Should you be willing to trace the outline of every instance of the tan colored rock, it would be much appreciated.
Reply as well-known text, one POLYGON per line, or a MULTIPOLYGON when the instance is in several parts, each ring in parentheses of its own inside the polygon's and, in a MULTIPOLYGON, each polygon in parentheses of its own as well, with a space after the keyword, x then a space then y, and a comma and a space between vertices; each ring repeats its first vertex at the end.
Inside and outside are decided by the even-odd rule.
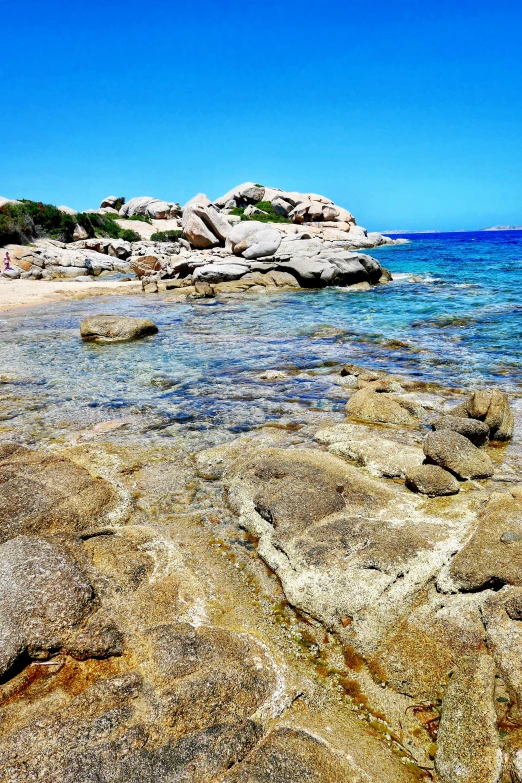
POLYGON ((361 389, 352 396, 346 406, 347 417, 369 421, 396 424, 413 425, 418 424, 418 418, 423 415, 421 407, 406 398, 391 394, 374 392, 371 387, 361 389))
POLYGON ((522 589, 518 587, 506 587, 490 596, 484 603, 482 609, 482 616, 486 631, 486 638, 487 644, 502 677, 506 683, 514 704, 511 712, 514 718, 518 720, 522 719, 522 630, 521 626, 522 614, 522 589))
POLYGON ((300 288, 299 284, 293 275, 285 272, 275 271, 271 271, 267 273, 267 277, 271 279, 277 287, 283 287, 300 288))
POLYGON ((436 768, 442 783, 499 783, 502 770, 502 754, 499 743, 494 702, 494 680, 495 668, 491 657, 480 652, 461 660, 454 672, 443 699, 442 712, 438 736, 438 748, 435 760, 436 768))
POLYGON ((472 444, 466 437, 450 430, 442 429, 428 434, 424 442, 424 452, 428 461, 453 473, 461 479, 486 478, 493 475, 494 471, 493 464, 489 456, 472 444))
POLYGON ((454 414, 450 416, 442 416, 436 419, 432 423, 432 429, 437 430, 447 429, 458 433, 469 439, 475 446, 480 447, 488 444, 490 430, 488 425, 478 419, 460 417, 454 414))
POLYGON ((502 441, 511 439, 513 435, 514 423, 514 417, 509 405, 508 397, 506 393, 498 389, 482 390, 474 392, 467 404, 468 415, 472 418, 482 420, 490 429, 490 436, 492 440, 502 441))
POLYGON ((69 460, 46 452, 30 450, 15 444, 4 443, 0 448, 0 541, 5 541, 20 534, 44 534, 61 531, 71 533, 102 525, 117 512, 118 496, 111 484, 100 478, 95 478, 84 468, 77 466, 69 460))
POLYGON ((108 343, 128 341, 153 335, 158 332, 158 327, 149 319, 126 316, 100 314, 85 318, 80 325, 80 333, 82 340, 90 342, 108 343))
POLYGON ((458 482, 452 474, 440 467, 427 464, 429 465, 420 465, 408 471, 406 477, 406 486, 416 492, 432 497, 452 495, 457 494, 460 490, 460 486, 458 482))
POLYGON ((184 218, 184 235, 192 245, 198 248, 209 248, 219 245, 219 238, 211 231, 200 217, 191 212, 186 220, 184 218))
POLYGON ((161 268, 161 263, 157 255, 151 255, 141 256, 131 257, 130 264, 131 268, 137 276, 139 278, 149 274, 154 271, 159 271, 161 268))
POLYGON ((337 426, 318 431, 314 437, 317 441, 326 445, 331 453, 367 467, 372 474, 391 478, 396 477, 405 477, 408 472, 415 469, 422 461, 424 456, 421 448, 407 445, 370 434, 365 429, 352 425, 335 425, 337 426))
POLYGON ((88 234, 87 232, 81 225, 77 224, 75 227, 73 234, 73 240, 77 241, 79 240, 83 240, 88 238, 88 234))
POLYGON ((487 588, 491 584, 504 583, 514 585, 522 585, 522 501, 507 493, 493 493, 479 516, 476 529, 470 540, 454 557, 449 568, 449 575, 458 589, 467 591, 487 588))

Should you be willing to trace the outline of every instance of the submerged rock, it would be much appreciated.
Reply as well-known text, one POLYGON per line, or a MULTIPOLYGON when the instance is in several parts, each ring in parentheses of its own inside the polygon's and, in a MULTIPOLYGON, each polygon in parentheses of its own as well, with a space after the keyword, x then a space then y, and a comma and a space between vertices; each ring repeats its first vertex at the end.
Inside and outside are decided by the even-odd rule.
POLYGON ((96 315, 87 317, 81 322, 80 329, 81 338, 85 341, 95 341, 100 343, 119 342, 133 340, 158 333, 158 327, 149 319, 115 315, 96 315))

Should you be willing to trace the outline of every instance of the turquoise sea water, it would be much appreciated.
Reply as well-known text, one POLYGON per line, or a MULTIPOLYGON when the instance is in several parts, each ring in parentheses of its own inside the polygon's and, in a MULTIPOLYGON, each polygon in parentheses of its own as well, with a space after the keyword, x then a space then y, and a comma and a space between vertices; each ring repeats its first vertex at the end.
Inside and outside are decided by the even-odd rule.
POLYGON ((472 233, 415 235, 409 245, 380 248, 370 252, 394 274, 394 282, 357 295, 338 288, 256 296, 245 294, 184 304, 165 303, 162 296, 97 298, 40 307, 3 316, 0 321, 0 369, 4 425, 35 434, 35 425, 54 432, 139 412, 158 432, 176 426, 198 431, 219 427, 236 433, 270 421, 296 421, 310 408, 331 413, 342 410, 347 394, 331 382, 341 363, 353 362, 459 388, 497 383, 511 393, 521 394, 522 330, 522 232, 482 232, 472 233), (100 311, 151 317, 159 326, 159 335, 134 343, 100 346, 81 343, 78 329, 81 318, 100 311), (261 381, 258 374, 268 369, 283 370, 290 374, 276 382, 261 381))

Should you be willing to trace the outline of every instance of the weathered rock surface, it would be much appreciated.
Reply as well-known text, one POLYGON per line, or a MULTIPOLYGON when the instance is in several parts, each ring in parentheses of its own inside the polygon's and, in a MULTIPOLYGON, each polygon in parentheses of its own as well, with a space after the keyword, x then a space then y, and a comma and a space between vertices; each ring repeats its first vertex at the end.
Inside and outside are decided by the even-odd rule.
POLYGON ((449 471, 461 479, 486 478, 493 475, 494 470, 492 461, 489 456, 475 446, 464 436, 450 430, 444 429, 428 433, 424 443, 424 452, 428 461, 449 471))
POLYGON ((145 197, 136 197, 131 199, 122 206, 119 213, 122 218, 130 217, 142 214, 152 219, 165 219, 179 213, 180 209, 179 205, 172 202, 168 202, 152 197, 143 196, 145 197))
POLYGON ((112 315, 98 315, 85 318, 80 325, 80 332, 82 340, 103 343, 107 343, 127 341, 152 335, 158 332, 157 326, 149 319, 112 315))
POLYGON ((478 391, 472 395, 467 404, 468 413, 470 417, 483 420, 490 429, 490 435, 491 439, 501 441, 508 440, 513 437, 514 421, 513 413, 510 408, 508 398, 506 393, 497 389, 478 391))
POLYGON ((235 245, 234 250, 235 254, 240 250, 242 256, 247 259, 254 259, 274 255, 281 243, 281 236, 280 232, 274 229, 267 228, 256 232, 247 237, 239 243, 235 245))
POLYGON ((469 439, 475 446, 480 447, 488 444, 490 430, 488 425, 479 420, 452 415, 450 416, 443 416, 436 419, 431 423, 434 430, 451 430, 460 434, 469 439))
POLYGON ((3 443, 0 447, 0 541, 4 542, 20 534, 44 534, 61 531, 69 533, 77 532, 103 524, 112 517, 117 518, 119 498, 113 487, 103 479, 94 477, 84 468, 74 464, 70 460, 42 451, 33 451, 15 444, 3 443))
POLYGON ((320 620, 341 635, 363 655, 375 650, 429 579, 440 570, 455 547, 455 536, 462 536, 467 527, 465 511, 460 526, 453 521, 444 523, 419 510, 417 497, 394 484, 384 485, 369 478, 333 455, 307 450, 262 449, 241 460, 236 455, 223 474, 229 504, 240 514, 240 523, 259 539, 259 553, 281 579, 286 596, 291 603, 320 620), (341 618, 351 618, 344 630, 341 618))
POLYGON ((364 466, 376 476, 392 477, 405 477, 408 472, 417 468, 423 460, 424 455, 421 448, 400 443, 384 438, 369 435, 367 429, 356 425, 339 425, 316 432, 315 439, 319 442, 327 445, 330 452, 364 466))
POLYGON ((438 748, 436 758, 436 767, 442 783, 499 783, 502 769, 502 754, 499 743, 494 702, 494 663, 489 656, 479 653, 464 659, 457 666, 444 697, 438 739, 438 748))
POLYGON ((419 465, 414 468, 410 468, 406 476, 406 486, 415 491, 430 497, 444 496, 457 494, 460 490, 459 483, 451 473, 438 466, 437 465, 419 465))
POLYGON ((359 390, 350 398, 346 406, 347 416, 354 418, 374 422, 379 422, 391 424, 417 425, 424 412, 420 405, 407 398, 388 393, 375 392, 370 386, 359 390))
POLYGON ((0 677, 8 671, 22 654, 28 652, 31 657, 45 657, 64 646, 67 637, 85 619, 94 596, 92 586, 67 549, 53 540, 21 535, 4 543, 0 547, 0 677))
POLYGON ((522 502, 508 493, 493 493, 478 518, 476 528, 470 540, 454 557, 449 568, 449 574, 452 581, 459 590, 472 591, 502 584, 522 585, 522 502))

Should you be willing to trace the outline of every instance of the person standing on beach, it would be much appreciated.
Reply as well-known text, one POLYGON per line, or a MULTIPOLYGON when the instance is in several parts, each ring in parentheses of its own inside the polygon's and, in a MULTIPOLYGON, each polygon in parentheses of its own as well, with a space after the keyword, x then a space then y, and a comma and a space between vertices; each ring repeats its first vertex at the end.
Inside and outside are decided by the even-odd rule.
POLYGON ((2 272, 10 271, 12 268, 10 265, 10 258, 9 253, 10 252, 6 251, 3 262, 4 264, 2 272))

